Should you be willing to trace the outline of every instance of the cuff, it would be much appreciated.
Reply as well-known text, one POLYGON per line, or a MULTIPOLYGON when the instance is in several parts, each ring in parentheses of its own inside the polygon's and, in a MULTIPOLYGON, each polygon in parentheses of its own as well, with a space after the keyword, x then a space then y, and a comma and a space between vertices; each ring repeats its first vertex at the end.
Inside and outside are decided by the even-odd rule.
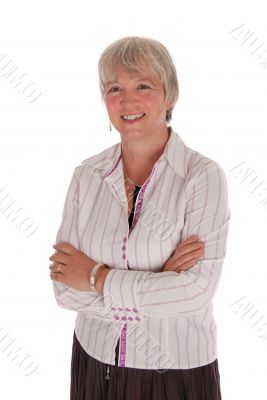
POLYGON ((105 281, 103 290, 104 298, 105 311, 112 315, 115 320, 130 321, 138 321, 142 318, 139 312, 138 301, 136 293, 138 292, 139 282, 146 275, 150 273, 150 272, 117 269, 112 269, 107 275, 105 281))

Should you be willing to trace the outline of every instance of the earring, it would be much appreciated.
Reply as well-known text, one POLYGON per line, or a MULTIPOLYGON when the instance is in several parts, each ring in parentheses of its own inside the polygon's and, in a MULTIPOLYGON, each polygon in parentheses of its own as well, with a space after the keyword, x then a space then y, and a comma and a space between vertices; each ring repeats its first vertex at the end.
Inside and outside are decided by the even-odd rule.
POLYGON ((110 121, 109 124, 110 131, 112 131, 112 127, 110 121))

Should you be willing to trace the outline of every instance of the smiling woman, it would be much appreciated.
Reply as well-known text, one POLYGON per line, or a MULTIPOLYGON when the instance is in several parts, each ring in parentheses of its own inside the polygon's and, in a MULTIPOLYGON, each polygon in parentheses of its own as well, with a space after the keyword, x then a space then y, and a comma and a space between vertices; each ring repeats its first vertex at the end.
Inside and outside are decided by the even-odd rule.
POLYGON ((171 100, 172 105, 167 109, 166 116, 166 122, 169 123, 171 121, 173 108, 178 99, 179 89, 175 65, 169 52, 162 43, 154 39, 137 37, 127 37, 116 41, 107 47, 100 57, 98 64, 100 93, 103 97, 110 84, 117 83, 117 66, 123 66, 129 73, 131 78, 136 76, 136 84, 147 83, 153 87, 156 83, 161 84, 167 100, 171 100), (140 76, 144 72, 142 60, 148 67, 149 75, 143 74, 140 80, 140 76))
MULTIPOLYGON (((143 182, 147 179, 151 172, 154 164, 159 157, 168 139, 168 134, 166 122, 170 121, 172 108, 178 95, 178 84, 172 88, 171 94, 168 91, 168 85, 163 82, 168 78, 165 73, 162 77, 155 72, 155 68, 150 67, 148 56, 144 59, 141 54, 138 53, 135 67, 130 67, 123 59, 119 59, 115 62, 124 64, 117 64, 114 73, 106 71, 103 75, 112 76, 107 83, 103 82, 103 98, 109 117, 110 121, 121 134, 122 158, 123 156, 124 169, 134 182, 143 182), (176 92, 173 91, 176 86, 176 92)), ((100 59, 99 66, 100 72, 102 63, 107 67, 103 59, 100 59)))
POLYGON ((57 264, 51 266, 55 296, 60 307, 77 311, 73 341, 71 368, 71 400, 103 399, 108 400, 221 400, 216 341, 216 324, 213 317, 213 300, 220 277, 225 254, 230 214, 227 197, 227 185, 225 173, 218 163, 187 146, 182 139, 169 124, 179 91, 175 67, 169 52, 160 42, 149 38, 131 36, 120 39, 106 48, 100 57, 98 65, 100 90, 110 121, 120 134, 121 141, 84 161, 75 168, 66 199, 61 223, 56 240, 58 252, 50 258, 57 264), (96 292, 90 291, 89 282, 97 269, 95 284, 96 292))

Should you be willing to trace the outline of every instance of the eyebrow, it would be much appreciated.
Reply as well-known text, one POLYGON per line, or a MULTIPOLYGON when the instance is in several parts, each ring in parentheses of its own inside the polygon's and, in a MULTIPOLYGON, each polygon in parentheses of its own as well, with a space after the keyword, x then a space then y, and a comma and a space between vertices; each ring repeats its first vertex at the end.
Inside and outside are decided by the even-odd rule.
MULTIPOLYGON (((153 79, 152 81, 151 78, 147 77, 143 77, 139 79, 136 79, 137 82, 144 81, 148 81, 152 83, 154 83, 153 79)), ((109 81, 105 83, 108 85, 118 83, 120 82, 118 81, 109 81)))
POLYGON ((147 80, 152 82, 151 78, 147 77, 143 77, 143 78, 136 80, 138 81, 147 80))

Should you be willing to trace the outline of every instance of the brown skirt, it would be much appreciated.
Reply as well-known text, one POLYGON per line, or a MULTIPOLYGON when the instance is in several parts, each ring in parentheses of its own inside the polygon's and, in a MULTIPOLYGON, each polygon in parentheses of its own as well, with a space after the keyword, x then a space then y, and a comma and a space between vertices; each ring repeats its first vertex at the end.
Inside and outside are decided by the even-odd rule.
POLYGON ((95 359, 86 353, 80 344, 74 331, 72 350, 70 400, 180 400, 221 400, 220 381, 220 377, 217 359, 208 365, 190 369, 170 369, 161 371, 159 370, 139 369, 115 366, 103 363, 95 359), (109 366, 109 373, 106 372, 109 366))

